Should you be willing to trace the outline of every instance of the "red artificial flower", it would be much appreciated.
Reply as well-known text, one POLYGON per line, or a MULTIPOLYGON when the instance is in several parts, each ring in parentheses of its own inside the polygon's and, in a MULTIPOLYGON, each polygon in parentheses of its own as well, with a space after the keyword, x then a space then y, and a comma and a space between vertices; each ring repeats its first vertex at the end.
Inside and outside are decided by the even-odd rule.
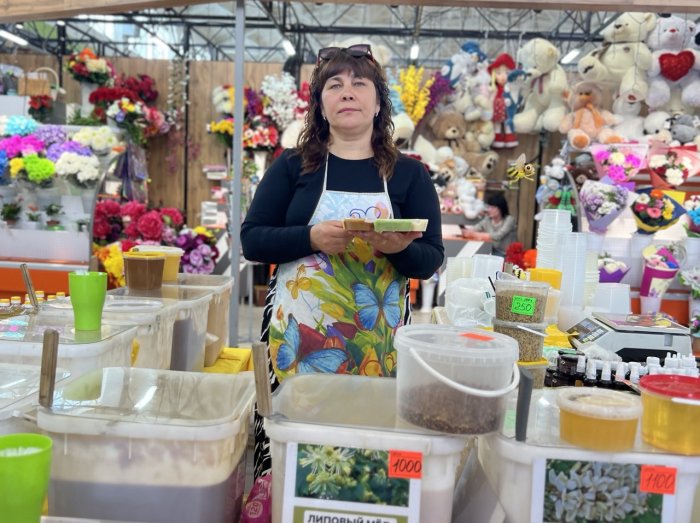
POLYGON ((124 230, 124 234, 131 240, 136 240, 140 238, 140 233, 138 228, 137 221, 130 221, 124 230))
POLYGON ((174 208, 161 208, 160 211, 161 214, 165 223, 171 226, 175 227, 179 227, 184 224, 184 219, 182 213, 178 209, 174 208), (167 222, 170 221, 170 223, 167 222))
POLYGON ((144 240, 159 241, 161 240, 163 231, 163 221, 159 212, 157 211, 150 211, 140 217, 137 223, 137 227, 144 240))
POLYGON ((95 211, 95 216, 100 215, 106 217, 112 217, 120 215, 120 205, 116 201, 110 200, 102 200, 96 204, 95 211))
POLYGON ((133 247, 137 245, 137 243, 133 241, 129 240, 122 240, 121 243, 121 248, 122 252, 129 252, 133 247))
POLYGON ((131 201, 126 203, 121 206, 120 213, 122 217, 129 217, 135 223, 142 215, 146 213, 146 205, 142 203, 135 201, 131 201))
POLYGON ((107 238, 111 231, 111 226, 107 220, 106 217, 96 214, 95 215, 93 227, 93 234, 96 238, 105 239, 107 238))

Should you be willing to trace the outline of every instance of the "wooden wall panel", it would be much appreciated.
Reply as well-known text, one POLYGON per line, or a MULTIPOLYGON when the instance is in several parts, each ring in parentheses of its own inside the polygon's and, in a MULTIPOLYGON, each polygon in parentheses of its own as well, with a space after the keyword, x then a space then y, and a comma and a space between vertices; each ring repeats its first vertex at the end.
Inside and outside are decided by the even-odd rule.
POLYGON ((51 68, 58 73, 60 73, 58 59, 54 56, 46 54, 36 54, 15 53, 11 54, 0 54, 0 63, 18 66, 28 73, 40 67, 47 67, 51 68))

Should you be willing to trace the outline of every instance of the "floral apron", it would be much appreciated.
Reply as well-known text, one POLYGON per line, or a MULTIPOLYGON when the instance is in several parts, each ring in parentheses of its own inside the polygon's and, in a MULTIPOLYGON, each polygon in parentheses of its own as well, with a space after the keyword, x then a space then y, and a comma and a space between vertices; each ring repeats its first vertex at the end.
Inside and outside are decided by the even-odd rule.
MULTIPOLYGON (((296 261, 282 264, 278 268, 276 289, 270 320, 268 340, 272 365, 278 380, 294 374, 321 372, 384 376, 394 376, 396 372, 396 352, 393 346, 394 333, 404 323, 406 281, 383 254, 373 251, 370 245, 356 236, 341 255, 317 253, 296 261)), ((392 210, 386 179, 381 193, 363 193, 327 190, 328 158, 326 159, 322 194, 309 224, 349 217, 374 219, 392 217, 392 210)))

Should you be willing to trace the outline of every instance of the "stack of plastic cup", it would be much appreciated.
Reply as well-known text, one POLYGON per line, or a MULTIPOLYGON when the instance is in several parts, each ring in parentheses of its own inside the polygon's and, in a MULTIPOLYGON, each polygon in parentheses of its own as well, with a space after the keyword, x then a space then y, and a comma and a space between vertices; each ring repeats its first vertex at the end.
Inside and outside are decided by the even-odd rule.
POLYGON ((496 273, 503 270, 504 258, 500 256, 479 254, 472 256, 471 276, 474 278, 488 278, 495 279, 496 273))
POLYGON ((472 257, 449 257, 447 260, 445 275, 446 275, 446 286, 449 287, 451 283, 458 279, 471 277, 472 265, 472 257))
POLYGON ((561 305, 566 306, 583 306, 584 302, 584 284, 586 277, 586 258, 587 240, 586 233, 567 233, 562 236, 563 241, 560 246, 562 253, 562 264, 561 305))
POLYGON ((605 235, 589 231, 587 234, 588 237, 587 246, 588 251, 592 251, 598 254, 602 253, 604 251, 604 247, 605 235))
POLYGON ((586 254, 584 288, 584 305, 588 305, 591 304, 592 300, 599 282, 600 276, 598 266, 598 253, 595 251, 588 250, 586 254))
POLYGON ((562 239, 562 235, 572 231, 571 214, 569 211, 556 209, 547 209, 542 212, 542 218, 539 224, 538 229, 536 245, 537 253, 537 267, 557 269, 562 270, 562 252, 561 247, 562 239))
POLYGON ((628 314, 631 312, 630 301, 630 287, 628 284, 616 283, 600 283, 597 287, 591 303, 592 309, 597 312, 603 312, 619 314, 628 314))

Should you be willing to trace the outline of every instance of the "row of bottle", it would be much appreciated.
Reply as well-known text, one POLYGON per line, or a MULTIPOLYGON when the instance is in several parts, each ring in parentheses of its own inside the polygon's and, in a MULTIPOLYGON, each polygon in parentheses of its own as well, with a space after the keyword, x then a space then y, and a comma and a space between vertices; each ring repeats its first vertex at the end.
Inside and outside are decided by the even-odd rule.
POLYGON ((625 381, 636 385, 641 377, 647 374, 671 374, 698 377, 700 373, 695 358, 691 356, 667 355, 663 362, 657 357, 648 357, 645 363, 619 361, 615 362, 593 359, 589 359, 583 354, 560 353, 550 364, 545 375, 545 386, 557 387, 562 386, 592 386, 625 390, 629 388, 625 381))
MULTIPOLYGON (((14 316, 26 313, 33 308, 29 295, 25 293, 24 302, 22 302, 21 296, 13 296, 9 299, 6 298, 0 299, 0 318, 14 316)), ((39 305, 46 302, 50 302, 60 298, 65 298, 66 296, 65 292, 58 292, 54 294, 45 295, 44 291, 38 290, 35 294, 39 305)))

